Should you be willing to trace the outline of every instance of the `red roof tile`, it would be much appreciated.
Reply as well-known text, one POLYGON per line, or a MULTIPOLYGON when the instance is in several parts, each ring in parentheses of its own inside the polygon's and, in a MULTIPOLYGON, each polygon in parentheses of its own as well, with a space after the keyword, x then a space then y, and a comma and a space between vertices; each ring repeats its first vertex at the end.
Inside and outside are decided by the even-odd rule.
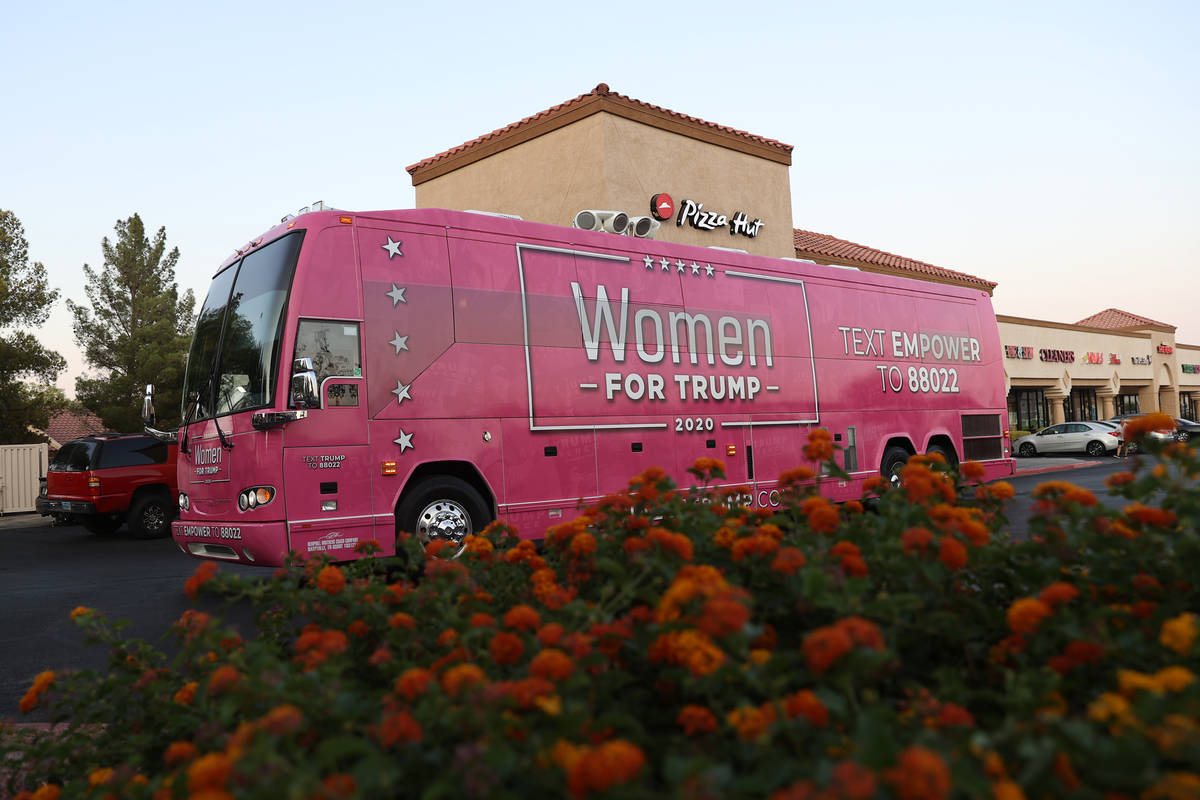
POLYGON ((80 412, 64 411, 51 415, 45 434, 60 446, 74 439, 88 435, 102 432, 106 429, 99 417, 90 411, 85 411, 80 412))
POLYGON ((1078 322, 1075 324, 1115 330, 1128 329, 1136 329, 1148 327, 1155 327, 1176 331, 1176 326, 1154 320, 1115 308, 1108 308, 1078 322))
POLYGON ((794 229, 794 246, 798 257, 808 257, 818 261, 827 258, 839 263, 867 268, 880 267, 897 274, 905 274, 918 279, 931 279, 952 284, 984 289, 990 293, 998 284, 981 278, 861 245, 827 235, 799 229, 794 229))
MULTIPOLYGON (((485 144, 523 133, 529 129, 567 117, 561 124, 601 111, 643 112, 655 117, 661 117, 723 137, 730 137, 776 152, 776 159, 790 164, 792 146, 778 141, 669 110, 611 91, 607 84, 600 83, 591 91, 419 162, 406 168, 411 175, 435 164, 480 148, 485 144), (584 109, 592 104, 595 108, 589 112, 584 109)), ((547 125, 546 133, 559 125, 547 125)))

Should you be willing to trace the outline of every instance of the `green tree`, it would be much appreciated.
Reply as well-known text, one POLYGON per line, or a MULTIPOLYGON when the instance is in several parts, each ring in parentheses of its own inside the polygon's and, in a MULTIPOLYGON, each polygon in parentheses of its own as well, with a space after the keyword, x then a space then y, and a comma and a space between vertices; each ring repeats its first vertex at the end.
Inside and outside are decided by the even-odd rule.
POLYGON ((28 261, 28 246, 21 223, 13 212, 0 208, 0 443, 28 443, 46 440, 29 428, 45 429, 50 413, 66 403, 62 393, 51 385, 65 367, 65 361, 61 355, 44 347, 30 331, 44 324, 59 292, 49 287, 45 268, 41 263, 28 261))
POLYGON ((74 319, 74 335, 94 373, 76 378, 76 397, 95 411, 109 429, 128 431, 141 430, 140 406, 145 384, 155 383, 159 427, 177 425, 181 396, 181 385, 194 318, 194 296, 190 289, 180 297, 175 280, 175 267, 179 258, 178 247, 168 251, 165 227, 160 227, 151 240, 138 213, 115 224, 116 240, 102 239, 103 267, 99 271, 83 265, 89 306, 67 302, 74 319))

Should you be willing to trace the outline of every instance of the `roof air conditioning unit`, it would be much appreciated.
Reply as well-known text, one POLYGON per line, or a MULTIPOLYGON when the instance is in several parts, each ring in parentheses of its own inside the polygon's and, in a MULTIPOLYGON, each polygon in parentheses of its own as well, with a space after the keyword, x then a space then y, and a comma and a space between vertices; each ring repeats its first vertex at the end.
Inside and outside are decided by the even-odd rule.
POLYGON ((629 219, 629 225, 626 230, 627 234, 639 238, 652 238, 662 224, 648 216, 640 216, 629 219))
POLYGON ((577 213, 574 218, 572 224, 576 228, 595 231, 603 231, 618 234, 624 233, 629 223, 629 217, 625 212, 617 211, 593 210, 585 210, 577 213))

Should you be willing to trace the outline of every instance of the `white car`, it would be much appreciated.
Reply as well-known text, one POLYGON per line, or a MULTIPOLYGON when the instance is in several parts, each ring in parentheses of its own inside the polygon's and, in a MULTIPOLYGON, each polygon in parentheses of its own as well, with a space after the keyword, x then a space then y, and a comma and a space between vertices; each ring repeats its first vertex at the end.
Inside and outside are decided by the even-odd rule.
POLYGON ((1013 443, 1014 450, 1018 456, 1027 457, 1050 453, 1085 453, 1092 456, 1101 456, 1117 450, 1120 439, 1119 427, 1110 423, 1094 421, 1083 422, 1067 422, 1049 426, 1029 435, 1020 438, 1013 443))

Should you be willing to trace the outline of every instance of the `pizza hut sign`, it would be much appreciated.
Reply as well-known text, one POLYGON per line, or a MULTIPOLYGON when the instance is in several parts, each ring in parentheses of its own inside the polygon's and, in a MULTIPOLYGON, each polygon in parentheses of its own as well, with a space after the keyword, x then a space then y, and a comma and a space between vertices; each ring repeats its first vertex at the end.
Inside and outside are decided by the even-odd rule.
POLYGON ((706 210, 702 204, 689 199, 683 199, 680 204, 676 220, 677 228, 686 224, 698 230, 711 231, 726 228, 731 236, 739 234, 754 239, 765 225, 759 217, 751 220, 745 212, 737 211, 730 217, 723 213, 706 210))

